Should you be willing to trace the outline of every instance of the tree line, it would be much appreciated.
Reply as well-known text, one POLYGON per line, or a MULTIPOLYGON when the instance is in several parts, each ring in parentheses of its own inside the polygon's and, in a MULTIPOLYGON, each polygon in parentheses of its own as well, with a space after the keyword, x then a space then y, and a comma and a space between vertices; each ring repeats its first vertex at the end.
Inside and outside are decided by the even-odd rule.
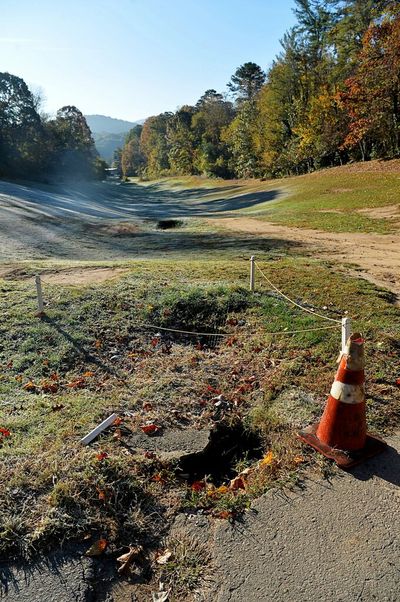
POLYGON ((70 178, 104 178, 105 162, 100 159, 96 150, 90 129, 83 114, 74 106, 65 106, 58 110, 54 119, 40 111, 41 100, 40 95, 31 92, 22 78, 2 71, 0 77, 0 177, 19 178, 42 180, 70 178))
POLYGON ((400 4, 391 0, 295 0, 296 24, 281 39, 282 50, 266 73, 256 63, 248 62, 238 68, 227 86, 228 92, 224 94, 208 89, 194 106, 184 105, 175 112, 167 112, 147 118, 143 126, 136 126, 128 134, 123 148, 116 153, 115 161, 124 176, 137 175, 150 178, 165 175, 203 174, 209 176, 248 178, 273 177, 304 173, 323 167, 338 165, 353 161, 398 157, 400 150, 400 4))

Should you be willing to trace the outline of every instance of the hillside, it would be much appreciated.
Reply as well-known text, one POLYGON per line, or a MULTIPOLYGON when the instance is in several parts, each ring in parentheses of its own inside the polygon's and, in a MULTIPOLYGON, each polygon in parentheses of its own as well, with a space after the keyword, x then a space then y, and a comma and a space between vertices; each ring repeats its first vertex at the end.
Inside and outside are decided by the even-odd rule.
POLYGON ((93 115, 85 115, 86 120, 93 134, 99 134, 103 133, 114 134, 119 134, 128 132, 131 128, 140 123, 144 120, 139 120, 134 122, 123 120, 102 115, 95 114, 93 115))
POLYGON ((107 116, 94 114, 96 115, 86 115, 85 118, 92 132, 96 148, 102 158, 111 164, 115 150, 123 146, 125 137, 128 131, 136 125, 143 123, 144 119, 133 122, 114 118, 107 116))

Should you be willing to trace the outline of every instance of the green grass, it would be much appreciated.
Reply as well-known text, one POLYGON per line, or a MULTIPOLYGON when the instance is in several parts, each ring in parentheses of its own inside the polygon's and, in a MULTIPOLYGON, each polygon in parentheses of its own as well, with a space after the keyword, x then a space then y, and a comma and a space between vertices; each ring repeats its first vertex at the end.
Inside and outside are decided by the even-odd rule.
MULTIPOLYGON (((169 515, 181 507, 186 485, 177 481, 168 462, 145 459, 128 450, 130 438, 149 417, 165 428, 207 428, 217 417, 207 387, 220 390, 233 404, 225 419, 245 420, 262 432, 266 451, 271 450, 280 461, 278 470, 253 483, 250 492, 200 501, 216 512, 232 512, 246 507, 250 499, 278 481, 290 481, 297 470, 293 459, 301 452, 294 433, 296 405, 292 413, 280 411, 283 396, 297 390, 308 397, 307 411, 301 415, 302 425, 319 414, 331 383, 340 342, 340 329, 287 335, 271 335, 266 333, 309 328, 326 323, 289 305, 269 292, 258 279, 258 293, 252 296, 247 290, 248 261, 164 261, 125 262, 130 271, 118 280, 95 286, 73 287, 46 284, 46 268, 43 275, 46 317, 37 318, 33 280, 0 280, 2 322, 0 328, 0 425, 12 434, 0 443, 0 478, 5 485, 0 492, 0 548, 3 554, 25 554, 64 538, 105 535, 115 546, 135 542, 154 547, 167 528, 169 515), (205 339, 178 335, 154 337, 156 331, 138 327, 143 322, 190 330, 229 332, 230 338, 216 347, 204 347, 205 339), (84 449, 78 440, 113 410, 124 415, 122 439, 114 438, 112 430, 84 449), (99 462, 96 453, 106 451, 109 457, 99 462), (106 502, 99 500, 99 492, 105 492, 106 502), (154 512, 162 518, 152 523, 154 512), (150 415, 142 408, 150 403, 150 415)), ((399 424, 399 391, 396 382, 400 369, 397 339, 400 329, 399 311, 392 305, 390 295, 361 280, 337 275, 328 265, 310 260, 264 256, 262 263, 272 280, 291 297, 307 303, 338 319, 349 309, 356 329, 361 329, 367 339, 369 424, 382 434, 399 424)), ((306 462, 315 463, 313 453, 304 453, 306 462)), ((28 273, 36 266, 25 266, 28 273)))
POLYGON ((268 181, 240 181, 212 180, 196 177, 167 178, 158 182, 159 187, 175 190, 210 189, 209 198, 217 201, 222 198, 231 199, 239 195, 276 191, 281 197, 238 210, 239 214, 243 214, 294 227, 309 228, 337 232, 373 232, 385 234, 395 232, 400 218, 394 221, 359 213, 359 210, 369 208, 373 209, 389 206, 399 206, 398 188, 400 183, 399 161, 373 162, 365 164, 325 170, 302 176, 268 181))

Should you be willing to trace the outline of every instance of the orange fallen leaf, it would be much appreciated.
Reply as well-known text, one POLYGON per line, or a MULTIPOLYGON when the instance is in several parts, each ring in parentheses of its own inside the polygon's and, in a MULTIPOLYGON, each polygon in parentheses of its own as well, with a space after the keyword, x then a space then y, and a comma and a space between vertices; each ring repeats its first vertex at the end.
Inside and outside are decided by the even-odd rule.
POLYGON ((100 340, 96 340, 95 343, 95 347, 96 349, 100 349, 102 346, 102 342, 100 340))
POLYGON ((262 459, 260 462, 260 466, 271 466, 275 459, 274 455, 272 451, 269 451, 262 459))
POLYGON ((11 436, 11 432, 7 428, 3 427, 0 427, 0 435, 5 438, 5 437, 9 437, 11 436))
POLYGON ((74 389, 75 388, 82 388, 85 386, 85 382, 83 378, 79 378, 75 380, 68 383, 67 383, 66 387, 74 389))
POLYGON ((225 510, 225 511, 218 512, 216 516, 219 518, 224 519, 228 519, 232 517, 232 513, 229 511, 225 510))
POLYGON ((37 386, 32 382, 34 381, 28 381, 22 388, 27 391, 33 391, 37 389, 37 386))
POLYGON ((87 371, 83 373, 83 377, 87 378, 92 377, 96 374, 92 371, 87 371))
POLYGON ((115 426, 119 426, 123 421, 121 417, 117 416, 117 417, 114 422, 113 425, 115 426))
POLYGON ((42 391, 46 393, 56 393, 58 390, 58 384, 54 382, 42 381, 40 386, 41 386, 42 391))
POLYGON ((92 557, 99 556, 104 552, 107 547, 108 543, 106 539, 100 539, 94 543, 85 553, 85 557, 86 556, 92 557))
POLYGON ((96 459, 101 462, 103 460, 108 458, 108 453, 106 452, 98 452, 100 453, 96 454, 96 459))

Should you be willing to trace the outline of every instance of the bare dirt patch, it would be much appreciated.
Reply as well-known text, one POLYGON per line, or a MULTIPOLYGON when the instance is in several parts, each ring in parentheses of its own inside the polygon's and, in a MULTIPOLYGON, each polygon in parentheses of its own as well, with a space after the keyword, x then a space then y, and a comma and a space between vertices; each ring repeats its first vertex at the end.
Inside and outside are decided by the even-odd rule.
POLYGON ((118 223, 104 224, 86 224, 86 230, 90 232, 95 232, 100 235, 123 236, 130 236, 139 233, 141 230, 140 226, 136 223, 124 222, 116 222, 118 223))
POLYGON ((396 221, 400 220, 400 209, 399 205, 390 205, 382 207, 374 208, 369 208, 361 209, 356 212, 367 216, 373 219, 381 219, 396 220, 396 221))
MULTIPOLYGON (((58 270, 44 273, 42 277, 43 281, 52 284, 56 284, 76 286, 81 286, 100 283, 109 280, 117 278, 125 274, 128 270, 124 268, 75 268, 66 270, 58 270)), ((7 280, 24 280, 32 278, 32 274, 29 273, 22 268, 17 268, 9 266, 0 269, 0 278, 7 280)))
POLYGON ((129 270, 122 268, 109 268, 87 269, 83 268, 81 269, 76 269, 65 271, 59 271, 45 274, 43 279, 47 282, 52 284, 75 285, 84 285, 95 284, 120 277, 129 270))
POLYGON ((337 233, 306 229, 294 228, 246 217, 237 218, 214 219, 209 222, 235 231, 273 238, 282 238, 289 242, 298 242, 303 247, 309 247, 315 257, 333 260, 340 267, 347 264, 359 265, 361 269, 360 276, 365 272, 368 279, 400 296, 400 235, 389 234, 385 235, 362 233, 337 233))

